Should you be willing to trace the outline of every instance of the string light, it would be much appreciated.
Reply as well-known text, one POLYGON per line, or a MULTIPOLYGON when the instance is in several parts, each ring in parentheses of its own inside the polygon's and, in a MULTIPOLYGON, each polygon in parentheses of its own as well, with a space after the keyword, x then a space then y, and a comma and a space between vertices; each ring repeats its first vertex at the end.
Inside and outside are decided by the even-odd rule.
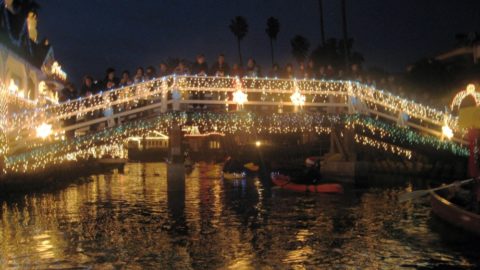
POLYGON ((114 128, 68 140, 64 140, 60 125, 62 120, 72 117, 80 117, 96 111, 101 111, 114 107, 121 111, 134 107, 139 100, 145 100, 151 104, 161 101, 165 105, 164 97, 175 96, 175 100, 169 102, 195 103, 197 100, 188 100, 188 95, 208 92, 219 97, 211 100, 201 100, 205 103, 220 104, 233 102, 239 105, 264 104, 271 106, 292 106, 335 106, 348 108, 349 99, 354 98, 374 114, 391 115, 395 120, 400 113, 405 114, 408 122, 415 123, 427 130, 437 131, 448 125, 452 132, 452 136, 464 132, 457 128, 457 118, 447 113, 399 97, 356 82, 346 81, 305 80, 300 81, 277 79, 189 76, 169 76, 144 82, 61 103, 42 106, 32 103, 30 107, 25 106, 24 112, 13 114, 7 114, 7 107, 9 103, 20 100, 14 87, 6 87, 0 82, 2 97, 6 96, 0 104, 2 131, 0 135, 1 150, 6 158, 6 168, 12 172, 23 172, 40 169, 50 165, 99 155, 95 149, 112 150, 114 145, 122 145, 126 137, 133 136, 142 136, 154 129, 167 134, 173 122, 182 125, 188 123, 199 127, 202 132, 216 132, 224 134, 234 134, 239 131, 255 134, 281 134, 305 132, 314 132, 320 134, 330 134, 332 124, 343 124, 348 129, 360 130, 355 142, 365 145, 369 145, 407 157, 412 156, 400 148, 394 145, 403 144, 413 147, 417 145, 426 145, 458 155, 464 156, 467 151, 462 145, 423 134, 410 128, 402 128, 370 117, 329 115, 316 112, 296 113, 288 113, 265 115, 246 112, 230 114, 214 113, 164 113, 151 120, 141 120, 120 125, 114 128), (50 128, 47 136, 40 136, 35 129, 47 124, 50 128), (22 147, 9 148, 9 141, 12 145, 24 142, 22 147), (228 100, 228 93, 233 93, 233 100, 228 100), (45 140, 35 140, 35 134, 45 140), (290 96, 291 103, 283 102, 290 96), (390 142, 376 142, 380 139, 390 142), (251 101, 247 98, 250 93, 251 101))
POLYGON ((332 125, 339 125, 358 132, 354 138, 357 143, 369 146, 409 158, 413 155, 412 151, 399 145, 405 145, 414 149, 421 145, 427 145, 436 149, 450 151, 454 154, 467 156, 469 151, 454 143, 440 140, 432 136, 426 136, 410 130, 387 124, 369 117, 354 115, 344 117, 314 113, 255 114, 246 112, 236 113, 197 113, 168 113, 160 115, 153 119, 134 121, 109 129, 68 140, 54 141, 23 153, 9 156, 6 161, 6 167, 9 172, 31 172, 68 161, 102 157, 102 153, 114 152, 113 156, 119 156, 125 155, 126 150, 122 148, 124 141, 129 137, 140 137, 147 136, 153 129, 166 135, 174 123, 181 125, 189 125, 197 127, 200 133, 234 134, 238 132, 261 135, 313 132, 319 134, 330 134, 332 125))
POLYGON ((443 136, 444 136, 448 139, 451 139, 453 136, 454 135, 452 129, 446 125, 445 124, 442 128, 442 132, 443 136))
POLYGON ((457 93, 454 97, 450 106, 450 108, 452 111, 456 108, 458 108, 461 106, 462 102, 465 98, 469 96, 473 98, 474 101, 476 106, 480 106, 480 93, 476 92, 475 86, 474 84, 471 84, 467 85, 466 89, 457 93))
POLYGON ((37 127, 36 132, 37 137, 44 139, 51 135, 52 133, 52 125, 44 123, 37 127))
POLYGON ((300 93, 299 89, 298 88, 296 80, 295 81, 295 88, 294 92, 290 97, 290 99, 295 107, 296 107, 300 106, 301 108, 304 104, 305 106, 306 97, 300 93))

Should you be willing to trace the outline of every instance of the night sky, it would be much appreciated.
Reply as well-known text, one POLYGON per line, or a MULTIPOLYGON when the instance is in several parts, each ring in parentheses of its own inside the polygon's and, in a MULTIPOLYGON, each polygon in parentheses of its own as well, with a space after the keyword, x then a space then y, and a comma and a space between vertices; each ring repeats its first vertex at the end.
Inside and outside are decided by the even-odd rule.
MULTIPOLYGON (((281 27, 276 46, 277 61, 283 66, 288 62, 294 62, 291 55, 290 40, 296 34, 304 35, 310 41, 312 49, 320 43, 318 4, 317 0, 176 0, 90 0, 86 1, 70 0, 37 0, 41 6, 39 18, 39 27, 40 38, 47 36, 54 47, 56 57, 76 84, 85 73, 102 78, 106 67, 115 67, 119 73, 126 68, 132 72, 138 66, 158 65, 161 61, 171 57, 178 57, 193 60, 196 54, 202 52, 207 56, 207 61, 210 65, 221 51, 230 63, 237 61, 236 40, 227 26, 235 15, 243 15, 249 23, 249 31, 242 44, 244 58, 253 57, 263 66, 264 70, 269 68, 270 59, 268 38, 265 31, 267 17, 273 16, 279 19, 281 27)), ((480 31, 480 0, 347 0, 347 11, 349 36, 355 39, 355 49, 364 54, 367 66, 379 66, 391 71, 402 71, 406 65, 426 56, 432 56, 452 48, 455 44, 455 34, 461 32, 480 31)), ((324 0, 326 36, 340 38, 341 34, 340 0, 324 0)))

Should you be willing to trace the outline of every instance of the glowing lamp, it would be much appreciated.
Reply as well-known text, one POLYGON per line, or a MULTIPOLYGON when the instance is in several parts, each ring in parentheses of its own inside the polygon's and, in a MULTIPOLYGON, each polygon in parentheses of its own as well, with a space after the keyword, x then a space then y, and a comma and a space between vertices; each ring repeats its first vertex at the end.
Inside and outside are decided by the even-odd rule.
POLYGON ((238 90, 233 93, 233 101, 239 105, 241 106, 246 102, 248 101, 248 94, 245 93, 240 90, 238 90))
POLYGON ((468 86, 467 84, 466 92, 470 94, 474 93, 475 91, 475 85, 473 84, 469 84, 468 86))
POLYGON ((256 141, 255 143, 256 147, 260 147, 261 145, 261 141, 256 141))
POLYGON ((445 125, 442 128, 442 135, 448 139, 451 139, 453 136, 453 132, 451 128, 449 126, 445 125))
POLYGON ((303 106, 305 103, 306 97, 303 95, 297 90, 290 96, 290 98, 295 107, 296 106, 303 106))
POLYGON ((8 87, 8 89, 10 93, 14 93, 18 91, 18 87, 13 79, 12 80, 11 78, 10 83, 8 87))
POLYGON ((52 132, 52 125, 44 123, 41 124, 41 125, 37 127, 36 132, 37 137, 44 139, 48 137, 52 132))

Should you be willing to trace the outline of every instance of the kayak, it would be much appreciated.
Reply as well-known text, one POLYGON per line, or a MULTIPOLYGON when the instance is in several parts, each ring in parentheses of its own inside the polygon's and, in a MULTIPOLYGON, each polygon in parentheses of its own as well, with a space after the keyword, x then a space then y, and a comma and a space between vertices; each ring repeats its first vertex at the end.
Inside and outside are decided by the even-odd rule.
POLYGON ((300 192, 324 193, 343 193, 343 188, 340 184, 332 183, 327 183, 314 185, 298 184, 291 181, 290 177, 276 173, 272 173, 271 178, 273 183, 278 186, 284 189, 300 192))
POLYGON ((249 170, 253 172, 257 172, 259 170, 259 166, 251 162, 246 164, 245 163, 244 167, 249 170))
POLYGON ((480 215, 474 213, 466 210, 442 197, 435 192, 432 191, 430 194, 430 200, 433 213, 443 220, 455 226, 477 235, 480 236, 480 215))
POLYGON ((229 180, 233 180, 242 179, 246 177, 246 174, 244 172, 238 173, 233 173, 223 172, 223 178, 229 180))

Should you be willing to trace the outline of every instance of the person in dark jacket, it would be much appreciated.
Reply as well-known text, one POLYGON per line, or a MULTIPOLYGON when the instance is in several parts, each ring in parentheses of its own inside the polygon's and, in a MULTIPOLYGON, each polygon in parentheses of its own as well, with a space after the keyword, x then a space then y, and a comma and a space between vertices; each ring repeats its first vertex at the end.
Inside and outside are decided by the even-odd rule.
POLYGON ((156 78, 157 75, 156 72, 155 68, 152 66, 148 66, 146 70, 145 76, 145 80, 151 80, 155 78, 156 78))
POLYGON ((230 74, 232 76, 237 77, 241 77, 239 78, 243 77, 244 74, 243 69, 239 64, 235 63, 236 64, 233 64, 230 74))
MULTIPOLYGON (((66 102, 70 100, 74 100, 78 98, 78 95, 76 90, 75 89, 73 84, 69 82, 67 82, 64 89, 61 90, 61 94, 60 101, 62 102, 66 102)), ((64 121, 64 125, 65 127, 73 125, 76 121, 76 117, 74 116, 72 117, 66 118, 64 121)), ((75 131, 76 130, 70 130, 65 132, 65 136, 70 139, 74 137, 75 131)))
POLYGON ((272 78, 277 78, 281 77, 281 73, 280 68, 278 64, 274 64, 272 67, 271 72, 270 70, 269 77, 272 78))
POLYGON ((319 181, 320 183, 322 177, 321 176, 320 169, 321 171, 321 165, 320 160, 316 160, 314 164, 314 165, 307 167, 303 174, 296 182, 300 183, 301 184, 312 185, 319 184, 319 181))
POLYGON ((224 54, 220 54, 217 60, 212 67, 211 70, 210 74, 213 76, 226 76, 230 74, 230 68, 228 64, 228 63, 225 62, 225 58, 224 54))
POLYGON ((261 75, 260 65, 259 67, 256 62, 253 58, 249 58, 247 62, 247 68, 246 66, 245 76, 248 77, 260 77, 261 75))
POLYGON ((208 65, 206 61, 205 56, 202 54, 198 54, 200 55, 197 55, 195 63, 192 66, 192 75, 206 76, 208 73, 208 65))
POLYGON ((159 78, 170 75, 169 69, 167 65, 168 64, 162 63, 159 66, 159 71, 158 76, 159 78))
POLYGON ((119 83, 119 79, 115 76, 115 71, 113 68, 109 68, 106 72, 106 76, 104 82, 103 82, 105 90, 112 89, 118 87, 119 83))
POLYGON ((130 72, 128 70, 124 70, 122 73, 122 74, 121 78, 119 82, 119 86, 124 87, 124 86, 128 86, 134 83, 130 76, 130 72))
POLYGON ((96 88, 94 84, 94 81, 92 77, 88 75, 86 75, 83 79, 83 80, 80 92, 80 96, 84 97, 88 97, 97 93, 96 88))
MULTIPOLYGON (((192 75, 205 76, 207 76, 208 70, 208 66, 206 62, 205 57, 203 54, 199 54, 196 58, 196 62, 192 65, 192 75)), ((193 99, 204 100, 205 96, 204 92, 195 92, 192 96, 193 99)), ((193 104, 194 109, 197 109, 206 108, 206 105, 202 106, 199 104, 193 104)))
MULTIPOLYGON (((94 81, 92 77, 88 75, 84 77, 83 83, 81 87, 80 95, 83 97, 87 98, 93 95, 97 94, 97 90, 95 84, 94 86, 94 81)), ((92 120, 98 117, 99 115, 99 111, 97 111, 99 110, 93 111, 86 114, 86 119, 88 120, 92 120)), ((94 124, 90 126, 90 131, 96 131, 98 126, 98 124, 94 124)), ((89 107, 93 105, 91 101, 87 99, 86 104, 86 106, 89 107)))

